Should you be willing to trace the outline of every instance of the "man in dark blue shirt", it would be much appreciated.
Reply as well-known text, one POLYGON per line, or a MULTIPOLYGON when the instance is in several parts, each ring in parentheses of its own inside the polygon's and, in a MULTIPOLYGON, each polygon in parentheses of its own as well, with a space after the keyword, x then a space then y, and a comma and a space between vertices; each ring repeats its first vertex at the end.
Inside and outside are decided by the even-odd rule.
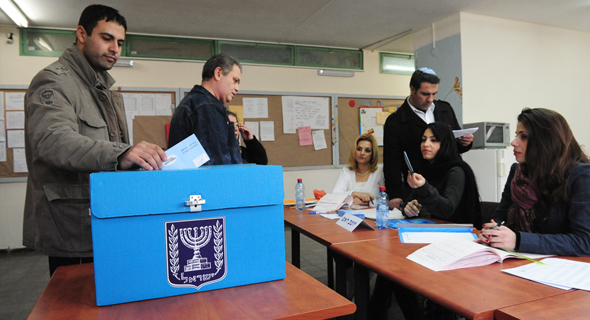
POLYGON ((238 144, 234 132, 234 125, 229 121, 224 103, 229 103, 235 96, 239 90, 239 86, 241 79, 241 64, 234 58, 225 54, 219 54, 210 58, 204 65, 202 73, 202 84, 194 86, 192 90, 183 98, 176 109, 171 121, 168 145, 169 148, 194 133, 211 159, 205 165, 233 164, 242 163, 238 144))

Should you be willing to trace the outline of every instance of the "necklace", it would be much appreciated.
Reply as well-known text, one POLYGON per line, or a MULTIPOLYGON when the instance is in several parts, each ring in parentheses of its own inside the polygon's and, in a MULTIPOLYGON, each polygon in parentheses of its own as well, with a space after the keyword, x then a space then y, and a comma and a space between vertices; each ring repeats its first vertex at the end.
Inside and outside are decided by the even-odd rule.
POLYGON ((366 172, 367 173, 362 174, 357 171, 355 172, 360 176, 365 176, 370 173, 370 170, 366 172))

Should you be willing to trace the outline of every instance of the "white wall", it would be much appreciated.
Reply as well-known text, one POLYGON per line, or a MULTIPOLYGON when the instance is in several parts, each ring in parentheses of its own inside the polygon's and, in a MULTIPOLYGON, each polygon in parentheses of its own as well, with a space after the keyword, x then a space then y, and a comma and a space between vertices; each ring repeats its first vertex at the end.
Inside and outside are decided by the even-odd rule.
POLYGON ((562 114, 568 121, 579 143, 586 146, 586 153, 590 144, 590 108, 587 102, 587 94, 590 88, 590 60, 587 55, 590 50, 590 34, 582 32, 467 13, 461 13, 461 22, 463 90, 463 122, 491 121, 509 122, 511 131, 516 130, 516 117, 524 107, 542 107, 554 110, 562 114))
MULTIPOLYGON (((240 90, 258 91, 335 93, 357 95, 404 96, 408 95, 409 76, 379 74, 379 52, 365 52, 365 71, 356 73, 354 78, 323 77, 317 76, 317 69, 310 69, 244 65, 240 90)), ((134 68, 115 68, 110 72, 117 81, 116 86, 137 87, 151 87, 190 88, 196 83, 200 83, 200 75, 203 63, 135 60, 134 68)), ((15 36, 14 44, 8 45, 5 40, 0 40, 0 85, 28 85, 32 78, 37 72, 57 59, 53 58, 19 56, 18 43, 18 32, 16 28, 0 26, 0 35, 13 32, 15 36)), ((22 242, 21 232, 24 203, 25 183, 0 183, 0 249, 20 247, 22 242)), ((302 178, 306 187, 306 196, 311 198, 313 189, 320 189, 330 192, 336 179, 340 169, 323 169, 319 170, 289 171, 284 172, 285 195, 288 199, 294 197, 294 187, 297 178, 302 178)))

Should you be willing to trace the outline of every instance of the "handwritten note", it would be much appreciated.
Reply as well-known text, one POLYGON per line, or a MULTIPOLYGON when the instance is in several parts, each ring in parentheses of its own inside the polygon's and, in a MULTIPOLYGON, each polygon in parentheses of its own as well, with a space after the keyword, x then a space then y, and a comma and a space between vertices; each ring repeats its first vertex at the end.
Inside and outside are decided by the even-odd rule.
POLYGON ((296 128, 304 126, 309 126, 313 129, 330 129, 330 122, 329 113, 330 107, 328 98, 307 97, 293 96, 283 96, 282 99, 283 123, 283 133, 296 133, 296 128))

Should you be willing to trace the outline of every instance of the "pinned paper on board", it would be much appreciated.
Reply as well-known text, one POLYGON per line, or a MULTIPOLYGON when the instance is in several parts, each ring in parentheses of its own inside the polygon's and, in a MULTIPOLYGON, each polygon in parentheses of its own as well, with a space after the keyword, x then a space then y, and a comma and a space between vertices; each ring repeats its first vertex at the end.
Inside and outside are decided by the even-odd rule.
POLYGON ((259 129, 259 123, 256 121, 246 121, 245 120, 244 125, 247 126, 251 133, 258 138, 260 138, 259 129))
POLYGON ((298 128, 299 145, 302 146, 308 146, 313 144, 311 132, 311 127, 309 126, 303 126, 298 128))
POLYGON ((14 148, 13 151, 13 172, 18 173, 24 173, 28 172, 28 170, 25 155, 25 149, 23 148, 14 148))
POLYGON ((274 121, 260 121, 260 141, 275 141, 274 130, 274 121))
POLYGON ((359 107, 359 128, 360 134, 371 132, 377 141, 378 145, 381 146, 383 145, 383 125, 377 124, 377 113, 382 112, 384 107, 359 107))
POLYGON ((22 111, 14 111, 8 112, 7 110, 5 120, 6 125, 6 129, 24 129, 25 117, 24 112, 22 111))
POLYGON ((24 148, 25 146, 25 135, 24 130, 7 130, 6 134, 7 146, 9 148, 24 148))
POLYGON ((243 114, 244 118, 268 118, 268 98, 243 98, 243 114))
POLYGON ((376 115, 377 124, 380 125, 384 125, 389 115, 390 115, 389 112, 377 112, 376 115))
POLYGON ((24 102, 25 92, 5 92, 5 96, 6 110, 24 110, 24 102))
POLYGON ((319 150, 326 149, 327 145, 325 137, 324 130, 318 130, 312 132, 312 135, 314 147, 315 150, 319 150))

